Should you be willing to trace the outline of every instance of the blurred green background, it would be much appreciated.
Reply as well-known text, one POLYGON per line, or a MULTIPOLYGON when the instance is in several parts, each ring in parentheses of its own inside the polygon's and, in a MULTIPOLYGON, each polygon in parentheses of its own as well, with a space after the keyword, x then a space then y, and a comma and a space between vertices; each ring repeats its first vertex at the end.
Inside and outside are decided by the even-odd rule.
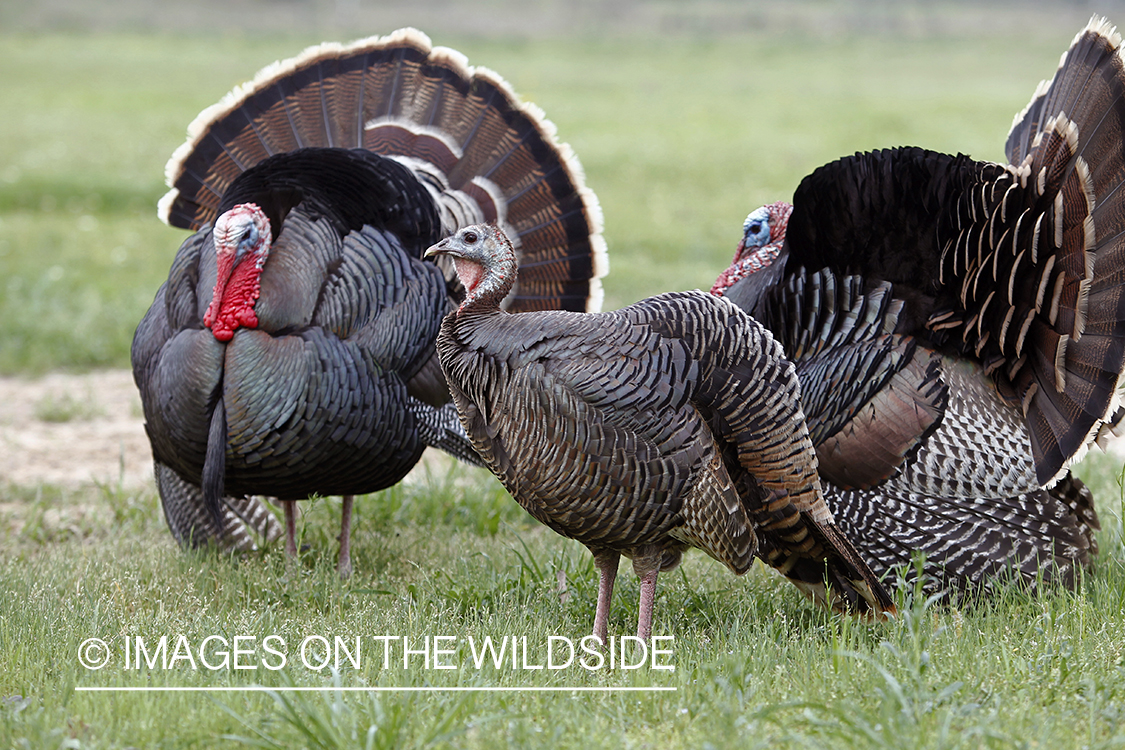
POLYGON ((346 40, 413 25, 505 77, 523 98, 541 105, 576 150, 604 209, 611 264, 605 307, 615 308, 660 291, 708 286, 730 259, 745 213, 762 203, 789 197, 802 176, 826 161, 855 151, 894 145, 917 145, 998 160, 1010 122, 1093 11, 1114 13, 1113 3, 750 2, 433 2, 373 3, 354 0, 232 0, 228 2, 78 2, 74 0, 7 0, 0 11, 0 374, 127 366, 131 335, 186 234, 163 226, 154 216, 166 162, 196 114, 267 64, 325 39, 346 40))

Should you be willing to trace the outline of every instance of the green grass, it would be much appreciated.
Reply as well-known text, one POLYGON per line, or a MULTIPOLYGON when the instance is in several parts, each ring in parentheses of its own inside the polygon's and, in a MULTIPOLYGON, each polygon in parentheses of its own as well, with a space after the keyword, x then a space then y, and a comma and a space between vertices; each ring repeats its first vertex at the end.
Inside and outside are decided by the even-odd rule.
MULTIPOLYGON (((0 675, 0 747, 211 747, 219 736, 230 746, 293 748, 550 746, 591 747, 1103 748, 1125 744, 1125 575, 1115 463, 1099 456, 1083 466, 1102 503, 1101 561, 1076 592, 1051 591, 1032 597, 1013 590, 976 609, 940 608, 900 590, 900 618, 874 626, 822 613, 761 565, 740 579, 698 553, 658 583, 656 634, 674 636, 666 662, 676 670, 526 670, 475 664, 467 639, 527 637, 530 664, 542 663, 549 635, 580 639, 591 627, 596 584, 589 553, 532 522, 483 471, 463 468, 359 500, 354 541, 355 577, 342 584, 333 571, 338 501, 305 503, 300 534, 308 547, 297 564, 288 563, 279 544, 240 559, 180 552, 166 533, 154 495, 107 487, 81 492, 8 489, 0 573, 0 635, 5 665, 0 675), (277 687, 663 686, 677 689, 667 693, 341 693, 96 693, 75 691, 78 686, 253 686, 277 687), (182 657, 169 668, 123 668, 124 640, 155 644, 162 635, 198 647, 206 636, 251 636, 241 663, 257 670, 224 669, 215 643, 205 654, 215 671, 182 657), (315 670, 301 663, 300 644, 310 636, 361 640, 360 664, 315 670), (419 655, 403 670, 401 642, 393 642, 389 666, 377 635, 413 638, 449 636, 451 670, 426 669, 419 655), (79 644, 91 636, 107 640, 114 656, 106 668, 90 672, 78 663, 79 644), (286 668, 260 645, 271 634, 285 640, 286 668), (558 595, 558 571, 566 572, 567 598, 558 595)), ((610 634, 628 635, 635 626, 638 582, 624 567, 610 621, 610 634)))
MULTIPOLYGON (((301 561, 291 565, 278 545, 240 559, 181 553, 167 534, 155 494, 108 485, 78 490, 0 485, 0 748, 210 748, 221 738, 230 747, 581 747, 1107 748, 1125 746, 1125 574, 1118 461, 1092 456, 1079 471, 1095 490, 1103 520, 1100 561, 1076 592, 1005 593, 979 609, 939 609, 900 591, 901 617, 874 626, 823 614, 760 565, 741 580, 697 553, 658 585, 656 633, 674 636, 674 671, 476 669, 463 644, 454 670, 381 668, 381 648, 367 639, 361 667, 316 672, 293 660, 306 636, 527 637, 533 662, 550 636, 583 637, 592 624, 596 577, 587 551, 532 522, 487 474, 465 468, 357 501, 353 579, 341 584, 332 570, 339 512, 336 498, 303 504, 301 561), (199 641, 210 635, 285 638, 291 659, 285 670, 123 669, 119 659, 126 637, 199 641), (669 693, 89 693, 76 686, 668 686, 669 693), (78 646, 92 636, 107 640, 119 660, 96 672, 78 664, 78 646), (567 596, 558 593, 558 572, 566 575, 567 596)), ((1078 25, 1069 23, 956 36, 742 34, 709 38, 604 33, 586 38, 484 38, 432 35, 503 74, 524 97, 541 105, 576 150, 605 210, 612 267, 606 303, 611 309, 660 291, 707 286, 728 261, 748 209, 789 195, 803 174, 836 156, 880 146, 912 144, 999 160, 1010 119, 1052 71, 1078 25)), ((0 375, 127 366, 132 330, 151 301, 184 234, 155 220, 164 164, 195 114, 263 65, 325 36, 4 33, 0 102, 0 375)), ((619 580, 609 632, 628 635, 635 626, 638 586, 626 565, 619 580)), ((83 418, 76 404, 42 404, 60 419, 83 418)))

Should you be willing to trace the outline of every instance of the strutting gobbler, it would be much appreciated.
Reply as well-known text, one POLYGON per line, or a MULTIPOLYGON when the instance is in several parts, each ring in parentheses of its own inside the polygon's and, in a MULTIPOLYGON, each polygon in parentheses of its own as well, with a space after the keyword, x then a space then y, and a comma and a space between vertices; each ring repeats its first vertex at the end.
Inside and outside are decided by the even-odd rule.
MULTIPOLYGON (((245 525, 273 537, 277 524, 251 494, 296 501, 312 494, 345 496, 339 570, 351 570, 348 543, 352 496, 395 485, 415 464, 428 444, 470 461, 479 461, 463 434, 433 348, 441 320, 464 294, 452 271, 421 258, 428 246, 473 221, 497 221, 513 236, 523 277, 504 304, 513 312, 551 308, 595 311, 601 304, 600 278, 607 268, 599 208, 569 147, 556 141, 554 127, 534 105, 521 103, 499 75, 470 65, 459 52, 433 46, 423 33, 408 29, 346 45, 324 44, 266 69, 198 117, 167 167, 170 191, 160 203, 160 216, 171 225, 194 230, 174 258, 170 274, 136 332, 132 354, 165 513, 174 537, 186 544, 253 545, 245 525)), ((285 503, 290 551, 295 551, 292 503, 285 503)))
POLYGON ((839 523, 878 572, 909 564, 911 553, 922 552, 935 585, 973 591, 988 588, 1005 572, 1032 586, 1039 577, 1071 584, 1096 551, 1097 518, 1089 490, 1067 470, 1092 444, 1110 437, 1121 420, 1120 383, 1125 355, 1125 128, 1125 74, 1121 38, 1106 21, 1095 19, 1076 37, 1052 80, 1041 83, 1026 110, 1017 115, 1007 141, 1007 165, 907 147, 860 154, 825 165, 802 180, 790 204, 764 206, 748 215, 733 265, 719 277, 713 290, 742 306, 775 333, 797 366, 825 493, 839 523))

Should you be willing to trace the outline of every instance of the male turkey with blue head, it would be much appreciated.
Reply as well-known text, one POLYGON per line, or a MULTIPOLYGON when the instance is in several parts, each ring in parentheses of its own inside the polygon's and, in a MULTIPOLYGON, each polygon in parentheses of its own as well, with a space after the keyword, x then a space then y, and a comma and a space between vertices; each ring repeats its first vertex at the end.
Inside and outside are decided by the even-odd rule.
POLYGON ((836 525, 822 498, 793 369, 769 333, 733 305, 701 292, 673 293, 647 299, 618 311, 594 314, 554 311, 509 315, 500 305, 516 280, 517 265, 511 242, 497 225, 468 226, 430 248, 427 257, 450 256, 467 294, 442 324, 437 351, 467 435, 487 466, 531 515, 559 533, 589 547, 600 574, 593 635, 605 642, 611 594, 621 554, 630 558, 641 583, 637 636, 650 637, 657 573, 676 567, 684 550, 697 547, 739 574, 748 570, 756 554, 818 602, 834 609, 878 615, 894 609, 886 592, 836 525))
POLYGON ((1120 34, 1097 18, 1078 34, 1051 81, 1042 82, 1027 108, 1016 117, 1007 141, 1008 164, 995 164, 908 147, 858 154, 823 166, 801 181, 792 202, 759 208, 748 216, 733 264, 718 279, 712 291, 734 301, 773 331, 797 366, 803 386, 802 397, 828 498, 840 523, 879 573, 909 565, 911 554, 923 553, 931 588, 986 589, 1006 575, 1033 587, 1040 578, 1072 585, 1095 553, 1098 521, 1089 490, 1067 470, 1091 445, 1114 435, 1122 418, 1120 392, 1125 350, 1125 145, 1119 123, 1125 120, 1125 65, 1120 34))

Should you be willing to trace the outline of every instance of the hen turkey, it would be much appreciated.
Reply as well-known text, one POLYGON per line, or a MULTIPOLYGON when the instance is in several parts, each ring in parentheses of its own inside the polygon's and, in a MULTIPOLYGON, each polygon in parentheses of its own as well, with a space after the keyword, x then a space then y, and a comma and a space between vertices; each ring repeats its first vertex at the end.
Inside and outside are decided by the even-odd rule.
POLYGON ((839 522, 878 572, 907 564, 912 552, 922 552, 935 585, 980 590, 1006 571, 1034 586, 1037 577, 1071 583, 1096 550, 1097 517, 1089 490, 1067 470, 1093 443, 1114 433, 1121 419, 1120 384, 1125 354, 1125 201, 1125 77, 1120 36, 1105 21, 1094 19, 1075 39, 1052 80, 1041 83, 1027 108, 1016 117, 1007 142, 1008 164, 987 163, 910 147, 858 154, 821 167, 803 180, 790 204, 767 205, 750 214, 732 266, 720 276, 712 291, 733 300, 773 331, 801 373, 805 409, 829 500, 839 522))
MULTIPOLYGON (((344 46, 326 43, 266 69, 198 117, 167 167, 170 191, 160 202, 160 216, 173 226, 196 230, 176 254, 169 276, 135 333, 132 355, 165 511, 173 535, 184 544, 249 545, 246 528, 276 536, 277 524, 249 494, 293 501, 314 494, 344 496, 340 572, 350 571, 348 544, 352 497, 395 485, 415 465, 427 444, 479 463, 461 428, 438 364, 434 344, 441 320, 464 294, 451 269, 422 259, 425 248, 473 221, 496 221, 512 233, 524 274, 504 304, 512 311, 550 308, 597 310, 607 264, 596 199, 585 186, 579 163, 538 108, 520 102, 503 80, 448 48, 434 48, 422 33, 408 29, 344 46)), ((292 503, 285 502, 289 552, 295 552, 292 503)))
POLYGON ((664 294, 614 312, 591 314, 556 311, 510 315, 500 305, 516 278, 516 256, 504 232, 492 224, 467 227, 431 248, 426 256, 451 255, 468 296, 443 322, 436 347, 466 432, 487 466, 531 515, 562 535, 578 540, 592 550, 600 576, 594 635, 604 642, 611 594, 621 554, 631 558, 641 584, 637 637, 649 637, 657 573, 676 567, 685 548, 698 547, 739 574, 749 569, 756 553, 814 599, 838 609, 876 614, 894 609, 885 591, 836 525, 822 499, 815 458, 799 403, 798 381, 772 336, 733 305, 701 292, 664 294))

